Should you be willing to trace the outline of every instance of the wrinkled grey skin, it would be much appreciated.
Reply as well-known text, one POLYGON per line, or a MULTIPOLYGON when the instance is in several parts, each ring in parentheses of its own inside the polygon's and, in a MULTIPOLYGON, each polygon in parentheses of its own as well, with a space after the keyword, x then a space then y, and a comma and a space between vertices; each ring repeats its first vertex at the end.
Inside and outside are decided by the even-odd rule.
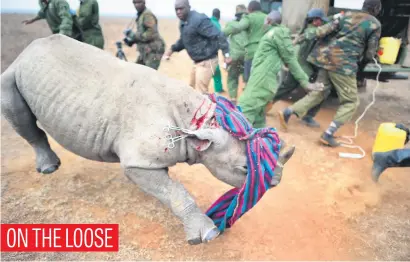
MULTIPOLYGON (((90 160, 105 162, 120 162, 126 176, 136 184, 140 189, 158 199, 169 208, 183 222, 187 241, 191 244, 205 243, 216 238, 220 234, 212 220, 201 211, 190 194, 181 184, 170 179, 168 175, 168 168, 179 162, 194 164, 203 163, 215 177, 235 187, 241 187, 247 174, 246 166, 245 143, 234 138, 221 128, 214 129, 206 128, 193 132, 189 138, 176 142, 174 148, 167 148, 166 133, 163 129, 167 124, 184 128, 189 128, 195 111, 207 98, 184 83, 167 77, 150 68, 120 60, 109 53, 89 45, 84 44, 59 34, 33 41, 1 76, 1 105, 2 113, 17 133, 33 147, 36 155, 36 164, 38 172, 48 174, 57 170, 60 165, 60 159, 50 147, 46 133, 52 137, 62 146, 73 153, 90 160), (42 130, 37 126, 36 121, 41 124, 42 130)), ((280 161, 284 164, 292 155, 294 148, 280 161)), ((275 185, 280 182, 281 172, 271 181, 275 185)))

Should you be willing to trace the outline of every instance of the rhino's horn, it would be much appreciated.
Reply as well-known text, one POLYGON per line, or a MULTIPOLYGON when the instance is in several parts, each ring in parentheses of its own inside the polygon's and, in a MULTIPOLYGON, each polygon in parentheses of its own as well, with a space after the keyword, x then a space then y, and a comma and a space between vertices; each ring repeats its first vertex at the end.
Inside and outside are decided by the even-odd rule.
POLYGON ((279 156, 277 163, 277 165, 274 171, 275 173, 271 181, 271 186, 273 187, 277 186, 280 182, 282 177, 283 171, 284 166, 288 160, 292 157, 296 148, 294 147, 296 146, 292 146, 291 148, 284 153, 281 153, 279 156))

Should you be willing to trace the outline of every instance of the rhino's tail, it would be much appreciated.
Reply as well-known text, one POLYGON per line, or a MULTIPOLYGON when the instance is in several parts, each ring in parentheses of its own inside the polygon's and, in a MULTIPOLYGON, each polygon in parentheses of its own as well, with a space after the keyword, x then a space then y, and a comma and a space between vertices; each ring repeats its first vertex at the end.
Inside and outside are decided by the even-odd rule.
POLYGON ((10 67, 0 76, 1 80, 1 110, 2 114, 11 125, 16 132, 22 137, 32 146, 36 153, 37 171, 44 173, 51 173, 58 169, 60 161, 56 154, 51 149, 45 132, 38 127, 36 123, 37 119, 24 99, 19 90, 16 83, 15 72, 15 67, 10 67))

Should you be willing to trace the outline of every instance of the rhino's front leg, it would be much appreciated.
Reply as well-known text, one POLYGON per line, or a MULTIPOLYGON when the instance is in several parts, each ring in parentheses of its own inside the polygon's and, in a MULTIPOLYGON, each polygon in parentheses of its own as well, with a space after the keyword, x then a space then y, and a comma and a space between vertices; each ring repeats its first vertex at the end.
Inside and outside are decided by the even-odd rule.
POLYGON ((125 174, 128 178, 139 186, 141 190, 155 197, 172 210, 172 211, 183 223, 188 243, 192 245, 209 242, 217 237, 220 232, 216 227, 212 220, 202 212, 196 204, 193 198, 180 182, 174 181, 169 177, 167 169, 160 169, 152 170, 136 168, 125 168, 125 174))

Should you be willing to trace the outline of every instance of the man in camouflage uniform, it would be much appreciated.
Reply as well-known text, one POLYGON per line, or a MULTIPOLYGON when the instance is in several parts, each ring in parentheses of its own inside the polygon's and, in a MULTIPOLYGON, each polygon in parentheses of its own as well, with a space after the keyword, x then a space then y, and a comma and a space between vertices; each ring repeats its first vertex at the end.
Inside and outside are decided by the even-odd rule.
POLYGON ((97 0, 80 0, 80 6, 77 12, 77 16, 76 20, 82 33, 83 42, 84 42, 102 49, 104 48, 104 39, 101 27, 99 24, 99 6, 97 0))
POLYGON ((39 0, 40 9, 36 17, 32 19, 23 21, 23 23, 27 25, 35 22, 42 19, 46 19, 47 23, 51 30, 53 34, 62 34, 67 36, 72 37, 73 27, 73 21, 72 16, 70 13, 70 8, 68 3, 64 0, 39 0))
POLYGON ((152 68, 158 71, 161 61, 161 59, 165 51, 165 43, 162 37, 160 36, 158 28, 158 21, 156 17, 150 10, 146 8, 145 0, 133 0, 133 3, 137 11, 137 32, 135 33, 130 30, 125 31, 126 37, 123 41, 130 47, 136 43, 138 48, 139 56, 136 62, 137 64, 141 64, 152 68))
POLYGON ((222 32, 227 36, 239 33, 243 31, 247 32, 248 40, 245 47, 246 53, 245 52, 244 75, 244 81, 247 82, 250 76, 250 72, 252 67, 252 61, 258 47, 259 43, 261 39, 267 31, 267 27, 264 27, 264 23, 267 15, 262 12, 261 5, 258 1, 251 1, 248 5, 248 10, 249 14, 243 17, 238 24, 227 27, 222 32))
POLYGON ((279 112, 279 118, 283 127, 287 128, 288 119, 294 114, 299 117, 303 117, 308 110, 321 103, 327 96, 330 83, 332 83, 339 97, 340 105, 333 120, 328 128, 321 136, 320 141, 324 144, 332 147, 336 147, 340 145, 334 138, 334 133, 344 124, 352 118, 359 104, 356 75, 358 68, 358 64, 362 56, 364 60, 368 62, 372 60, 377 51, 381 32, 381 26, 379 21, 374 17, 381 11, 381 5, 380 0, 365 0, 363 5, 362 12, 348 12, 341 18, 339 26, 333 29, 326 25, 320 27, 313 33, 308 33, 303 35, 299 38, 298 43, 306 39, 321 38, 316 46, 309 56, 307 61, 320 68, 318 74, 317 82, 322 82, 325 86, 325 91, 320 91, 310 92, 303 98, 290 107, 284 110, 279 112))
MULTIPOLYGON (((232 102, 236 104, 238 90, 239 80, 240 75, 244 76, 243 75, 244 69, 245 47, 247 42, 247 34, 245 31, 239 32, 241 33, 231 35, 228 39, 230 47, 230 51, 232 60, 231 64, 227 67, 228 73, 228 88, 229 96, 232 102)), ((247 11, 245 5, 236 5, 236 19, 227 23, 225 29, 225 30, 229 30, 229 27, 233 26, 238 25, 240 20, 241 20, 242 16, 246 15, 247 11)))
POLYGON ((294 48, 292 44, 290 30, 281 23, 281 13, 275 10, 267 16, 266 24, 271 26, 269 31, 263 36, 254 57, 251 74, 247 87, 239 99, 239 105, 250 123, 256 128, 261 128, 265 127, 266 121, 266 106, 275 95, 277 88, 277 75, 281 68, 284 62, 297 80, 303 88, 311 89, 315 89, 315 84, 309 82, 309 78, 298 63, 294 48))

